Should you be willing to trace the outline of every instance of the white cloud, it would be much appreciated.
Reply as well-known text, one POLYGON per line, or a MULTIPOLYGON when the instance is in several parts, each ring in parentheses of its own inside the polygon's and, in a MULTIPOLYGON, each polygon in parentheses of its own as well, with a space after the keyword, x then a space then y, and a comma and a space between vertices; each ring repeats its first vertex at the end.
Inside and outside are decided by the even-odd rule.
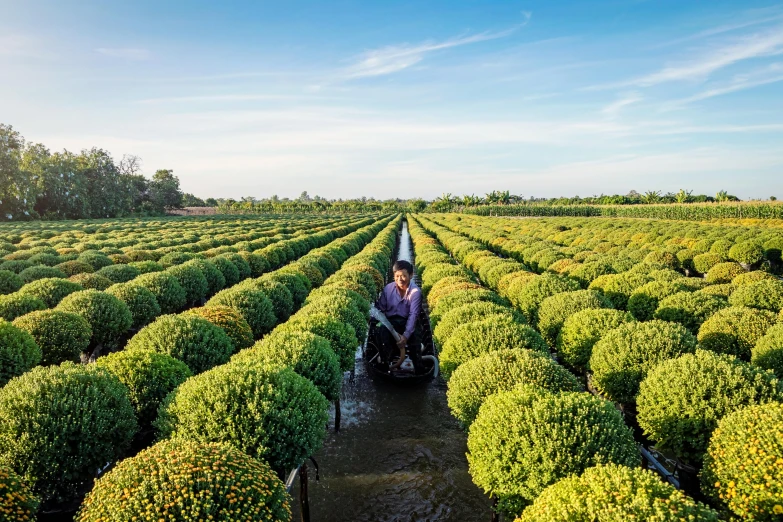
POLYGON ((665 109, 681 107, 693 102, 727 94, 783 81, 783 62, 779 62, 768 65, 767 67, 736 76, 730 82, 714 86, 706 89, 692 96, 666 104, 665 109))
POLYGON ((638 102, 644 99, 637 93, 633 92, 625 95, 619 98, 615 101, 605 106, 602 110, 603 115, 610 119, 616 118, 621 110, 625 107, 638 102))
POLYGON ((98 48, 94 50, 100 54, 108 57, 117 58, 134 61, 141 61, 149 59, 151 55, 149 50, 141 48, 98 48))

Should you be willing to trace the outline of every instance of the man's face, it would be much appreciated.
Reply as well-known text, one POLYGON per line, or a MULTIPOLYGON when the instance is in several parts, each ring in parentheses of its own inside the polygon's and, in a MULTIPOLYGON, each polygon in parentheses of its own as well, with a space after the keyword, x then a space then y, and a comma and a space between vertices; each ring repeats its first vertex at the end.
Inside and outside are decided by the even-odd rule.
POLYGON ((394 272, 394 278, 396 285, 398 289, 405 290, 408 288, 410 281, 410 274, 405 270, 399 270, 394 272))

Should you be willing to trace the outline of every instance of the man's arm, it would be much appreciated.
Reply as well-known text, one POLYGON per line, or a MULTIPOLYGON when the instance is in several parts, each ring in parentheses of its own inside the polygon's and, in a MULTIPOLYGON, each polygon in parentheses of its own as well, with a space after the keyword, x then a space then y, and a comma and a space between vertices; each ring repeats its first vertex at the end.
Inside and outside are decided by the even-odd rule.
POLYGON ((382 312, 386 313, 387 305, 387 301, 385 288, 384 288, 375 303, 375 307, 382 312))
POLYGON ((421 292, 417 287, 416 291, 411 293, 410 302, 411 300, 410 309, 410 313, 407 320, 404 334, 405 340, 410 339, 414 332, 416 324, 421 307, 421 292))

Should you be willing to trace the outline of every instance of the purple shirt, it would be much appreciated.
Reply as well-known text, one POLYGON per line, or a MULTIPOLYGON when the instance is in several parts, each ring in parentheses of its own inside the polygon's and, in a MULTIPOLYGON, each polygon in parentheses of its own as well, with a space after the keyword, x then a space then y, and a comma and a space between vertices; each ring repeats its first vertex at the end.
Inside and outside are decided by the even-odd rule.
POLYGON ((375 306, 388 317, 393 316, 407 317, 406 327, 403 334, 408 340, 413 335, 417 318, 421 307, 421 290, 411 281, 405 295, 401 297, 398 290, 395 282, 387 283, 375 306))

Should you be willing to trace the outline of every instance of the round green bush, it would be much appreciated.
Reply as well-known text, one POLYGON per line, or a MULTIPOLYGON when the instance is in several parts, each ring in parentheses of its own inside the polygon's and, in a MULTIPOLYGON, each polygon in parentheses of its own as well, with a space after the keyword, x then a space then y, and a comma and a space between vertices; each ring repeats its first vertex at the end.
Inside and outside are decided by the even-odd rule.
POLYGON ((783 404, 775 401, 767 404, 750 406, 731 413, 722 419, 713 433, 706 453, 700 478, 702 491, 716 503, 742 520, 779 520, 783 512, 783 434, 783 404))
POLYGON ((198 316, 223 329, 231 340, 236 351, 251 347, 254 343, 253 333, 250 327, 241 314, 231 307, 219 305, 213 305, 189 309, 186 313, 198 316))
POLYGON ((165 315, 159 317, 153 322, 142 329, 128 341, 125 350, 153 350, 157 352, 167 354, 185 363, 193 374, 198 374, 218 365, 226 363, 234 351, 233 342, 221 328, 202 318, 191 314, 165 315))
POLYGON ((705 288, 711 285, 704 278, 698 277, 688 277, 677 281, 677 283, 683 285, 687 290, 692 291, 697 291, 705 288))
POLYGON ((242 351, 232 357, 232 363, 241 363, 247 361, 269 365, 279 365, 291 367, 295 372, 311 381, 327 400, 333 402, 339 399, 343 378, 343 373, 340 367, 340 361, 327 339, 309 332, 303 332, 279 330, 272 333, 256 343, 252 348, 242 351))
POLYGON ((210 260, 202 259, 193 259, 183 264, 187 266, 194 266, 198 268, 207 280, 207 296, 213 295, 224 288, 227 284, 222 272, 210 260))
POLYGON ((594 385, 610 399, 625 404, 633 404, 639 391, 639 385, 649 371, 662 361, 677 357, 685 353, 695 352, 697 342, 695 337, 681 325, 658 320, 653 320, 648 322, 635 322, 622 325, 606 333, 593 347, 590 362, 594 385))
POLYGON ((491 316, 503 316, 522 324, 526 324, 526 319, 512 308, 503 306, 490 302, 476 302, 463 305, 453 309, 446 313, 438 323, 433 333, 433 337, 441 348, 451 336, 456 329, 464 324, 487 318, 491 316))
POLYGON ((429 307, 432 309, 436 308, 441 299, 449 295, 458 291, 469 290, 477 290, 485 288, 480 285, 461 276, 449 276, 438 281, 430 290, 426 297, 429 307))
POLYGON ((198 266, 191 264, 186 263, 168 267, 164 272, 174 277, 185 291, 187 304, 192 304, 199 303, 207 297, 209 286, 206 278, 198 266))
POLYGON ((733 245, 728 252, 728 257, 739 263, 746 265, 753 265, 762 261, 764 257, 764 249, 761 244, 754 241, 742 241, 733 245))
POLYGON ((732 284, 736 286, 741 286, 763 280, 775 280, 776 276, 768 272, 757 270, 756 271, 744 272, 736 277, 732 280, 732 284))
POLYGON ((90 325, 82 316, 72 313, 55 310, 42 310, 29 313, 14 320, 13 325, 31 335, 42 354, 40 364, 45 365, 56 365, 65 361, 80 362, 81 354, 88 351, 92 332, 90 325))
POLYGON ((69 281, 79 284, 85 289, 104 290, 115 284, 109 279, 96 273, 80 273, 82 274, 77 274, 68 278, 69 281))
POLYGON ((24 284, 24 280, 12 271, 8 270, 0 270, 0 295, 8 294, 18 291, 24 284))
POLYGON ((294 310, 294 300, 291 291, 282 283, 268 279, 253 280, 253 284, 259 289, 264 292, 271 302, 276 319, 277 324, 285 322, 290 317, 294 310))
POLYGON ((576 280, 553 274, 546 273, 532 280, 523 287, 518 294, 510 296, 520 310, 524 313, 531 325, 536 325, 538 321, 538 316, 539 306, 546 298, 562 292, 567 292, 579 290, 580 286, 576 280))
POLYGON ((254 338, 258 339, 270 331, 276 323, 273 304, 264 292, 256 287, 251 281, 221 291, 214 295, 205 305, 209 306, 220 305, 231 307, 241 314, 252 330, 254 338))
POLYGON ((500 499, 499 508, 506 515, 519 514, 524 506, 532 501, 548 486, 570 475, 581 473, 587 468, 599 464, 614 463, 636 468, 640 462, 640 456, 631 432, 612 403, 582 392, 531 394, 513 390, 496 394, 486 399, 470 429, 468 440, 468 463, 473 482, 486 492, 491 492, 500 499))
POLYGON ((363 313, 353 306, 351 300, 336 295, 331 297, 325 296, 319 299, 311 301, 299 311, 303 314, 312 314, 314 313, 331 315, 351 326, 354 330, 357 339, 364 341, 368 333, 368 324, 369 316, 363 313))
POLYGON ((735 262, 722 262, 724 263, 719 263, 714 266, 707 272, 706 279, 710 284, 716 284, 729 283, 736 277, 746 272, 746 271, 742 266, 735 262))
POLYGON ((779 280, 763 280, 741 286, 736 289, 729 298, 729 304, 736 306, 744 306, 772 311, 777 313, 783 309, 783 281, 779 280))
POLYGON ((0 263, 0 270, 6 270, 11 271, 17 274, 30 267, 34 267, 34 264, 28 261, 24 260, 8 260, 0 263))
POLYGON ((191 252, 169 252, 161 257, 158 261, 159 264, 165 268, 168 268, 173 266, 180 265, 186 262, 199 257, 199 254, 191 252))
POLYGON ((653 251, 646 255, 643 262, 649 264, 662 265, 675 270, 680 267, 680 262, 675 253, 664 251, 653 251))
POLYGON ((652 319, 660 301, 662 299, 680 292, 688 290, 684 286, 675 281, 660 281, 656 280, 645 284, 632 291, 627 303, 627 309, 637 320, 646 321, 652 319))
POLYGON ((161 314, 161 309, 154 294, 148 289, 133 282, 129 283, 115 284, 107 289, 106 293, 114 296, 127 305, 132 315, 132 321, 131 328, 138 330, 149 323, 161 314))
POLYGON ((0 516, 4 522, 28 522, 34 520, 36 511, 38 510, 39 502, 38 498, 31 492, 29 488, 15 472, 8 466, 0 464, 0 516))
POLYGON ((570 391, 581 391, 581 385, 571 373, 548 356, 528 350, 512 349, 504 349, 479 356, 459 366, 453 373, 448 383, 447 398, 451 413, 467 427, 473 422, 482 403, 490 396, 498 392, 512 390, 517 384, 528 384, 538 386, 551 392, 570 391))
POLYGON ((626 272, 617 275, 610 280, 604 285, 602 290, 607 299, 611 302, 614 308, 623 310, 627 309, 627 304, 630 297, 635 290, 652 281, 651 277, 645 273, 630 273, 626 272))
POLYGON ((716 312, 729 306, 726 300, 716 296, 691 292, 680 292, 661 300, 654 314, 654 318, 666 321, 680 323, 693 333, 697 334, 700 326, 716 312))
POLYGON ((287 522, 291 521, 290 500, 283 483, 265 462, 253 458, 227 444, 175 440, 160 442, 131 458, 124 460, 99 480, 85 499, 75 520, 79 522, 124 522, 132 520, 211 520, 221 522, 245 520, 267 520, 271 522, 287 522))
POLYGON ((454 370, 462 364, 478 356, 501 349, 529 349, 545 354, 549 354, 549 347, 539 333, 529 326, 506 319, 502 317, 493 317, 465 324, 456 329, 444 346, 439 358, 440 371, 444 379, 448 380, 454 370))
POLYGON ((711 244, 709 252, 720 255, 725 258, 727 256, 730 249, 733 245, 732 240, 723 238, 719 239, 711 244))
POLYGON ((647 273, 655 281, 664 281, 669 282, 684 279, 685 276, 679 272, 675 270, 666 268, 668 269, 663 269, 653 270, 647 273))
POLYGON ((690 498, 669 484, 662 481, 659 476, 649 470, 612 464, 590 467, 579 476, 567 477, 546 488, 515 522, 551 522, 592 521, 620 522, 630 520, 668 522, 687 520, 706 522, 719 522, 718 514, 709 507, 690 498))
POLYGON ((241 281, 250 277, 252 272, 251 268, 247 261, 240 255, 234 252, 226 252, 212 259, 213 263, 217 259, 225 259, 231 262, 237 267, 239 275, 239 280, 241 281))
POLYGON ((17 292, 9 295, 0 295, 0 318, 8 321, 12 321, 17 318, 33 311, 47 309, 46 303, 39 298, 17 292))
POLYGON ((609 264, 601 262, 587 262, 579 265, 569 270, 568 275, 572 278, 577 280, 583 288, 587 288, 594 280, 603 275, 614 274, 616 273, 615 269, 609 264))
POLYGON ((150 260, 144 261, 135 261, 127 264, 137 270, 138 270, 140 274, 144 274, 154 272, 158 272, 162 271, 166 268, 154 261, 150 260))
POLYGON ((69 277, 75 275, 83 273, 92 273, 96 270, 89 264, 82 261, 73 260, 71 261, 67 261, 59 264, 54 267, 58 269, 64 273, 69 277))
POLYGON ((138 269, 126 264, 121 264, 117 265, 112 265, 104 267, 98 270, 95 274, 105 277, 115 283, 124 283, 132 280, 141 273, 138 269))
POLYGON ((115 296, 108 293, 95 290, 85 290, 76 292, 65 297, 55 309, 59 311, 74 313, 83 317, 89 323, 92 330, 91 344, 113 347, 119 339, 131 326, 133 322, 133 317, 127 305, 115 296))
POLYGON ((587 309, 612 308, 611 302, 596 290, 578 290, 569 292, 563 292, 546 298, 540 305, 538 311, 538 330, 550 346, 555 346, 558 335, 566 319, 575 313, 587 309))
POLYGON ((295 314, 289 321, 279 328, 284 331, 306 331, 326 338, 330 343, 332 349, 337 355, 340 361, 340 366, 343 371, 351 371, 355 365, 356 351, 359 345, 355 330, 348 324, 333 316, 322 313, 295 314))
POLYGON ((156 299, 160 307, 162 313, 167 314, 176 312, 184 308, 187 304, 187 293, 174 275, 164 272, 154 272, 143 274, 133 280, 133 284, 146 288, 152 292, 156 299))
POLYGON ((224 287, 229 288, 239 283, 241 279, 240 272, 236 265, 230 260, 224 257, 216 256, 208 260, 221 272, 225 282, 224 287))
POLYGON ((698 340, 701 347, 714 352, 732 355, 746 361, 750 361, 752 348, 768 329, 776 323, 777 317, 772 312, 739 306, 732 306, 718 311, 702 324, 698 333, 698 340))
POLYGON ((347 299, 351 304, 355 308, 362 313, 365 317, 369 317, 370 304, 369 300, 359 293, 349 288, 338 285, 325 285, 310 293, 306 299, 305 304, 321 300, 325 298, 342 300, 347 299))
POLYGON ((325 437, 328 402, 313 383, 286 367, 246 361, 222 365, 184 382, 166 401, 155 424, 164 438, 170 436, 202 442, 226 442, 254 457, 265 460, 280 475, 297 466, 321 447, 325 437))
POLYGON ((765 335, 758 340, 752 349, 751 358, 752 363, 762 368, 772 370, 778 378, 783 379, 783 322, 773 326, 766 331, 765 335))
POLYGON ((95 271, 99 270, 104 267, 112 265, 114 263, 106 255, 98 252, 85 251, 79 255, 78 260, 86 263, 92 266, 95 271))
POLYGON ((264 256, 245 251, 242 251, 238 254, 249 264, 251 271, 251 277, 257 278, 270 270, 270 264, 264 256))
POLYGON ((0 387, 4 386, 9 380, 22 374, 39 364, 42 358, 42 351, 33 338, 28 332, 13 325, 9 322, 0 319, 0 387))
POLYGON ((436 328, 441 318, 451 310, 470 303, 479 302, 490 302, 504 306, 508 306, 508 302, 506 301, 496 293, 488 289, 471 289, 456 291, 439 300, 435 308, 430 307, 430 322, 433 328, 436 328))
POLYGON ((381 289, 377 288, 375 281, 371 274, 360 270, 349 270, 343 269, 331 276, 330 280, 335 281, 345 280, 359 284, 365 288, 367 292, 375 298, 377 296, 381 289))
POLYGON ((748 405, 782 400, 783 394, 780 383, 772 374, 732 356, 719 354, 705 350, 697 350, 692 354, 687 354, 663 362, 651 370, 641 384, 637 399, 638 421, 647 436, 656 442, 656 446, 664 451, 668 451, 678 458, 697 463, 701 461, 711 435, 719 420, 729 413, 748 405))
POLYGON ((81 285, 65 279, 57 278, 47 278, 34 281, 25 285, 18 293, 37 298, 43 301, 49 309, 58 305, 63 298, 70 294, 84 289, 81 285))
POLYGON ((37 265, 32 267, 27 268, 20 273, 19 276, 26 284, 44 278, 66 278, 66 274, 55 268, 42 265, 37 265))
POLYGON ((718 254, 712 253, 705 253, 694 256, 692 262, 694 267, 697 272, 704 274, 708 273, 710 269, 716 265, 725 261, 724 257, 718 254))
POLYGON ((135 411, 138 422, 142 429, 150 428, 157 415, 157 410, 167 395, 188 378, 193 375, 186 364, 166 354, 144 349, 136 349, 112 353, 97 360, 96 364, 112 374, 127 387, 129 392, 128 396, 135 411))
POLYGON ((630 313, 609 309, 588 309, 576 313, 567 318, 563 325, 558 336, 556 344, 558 356, 564 363, 580 371, 588 370, 591 355, 594 345, 608 332, 624 324, 636 321, 630 313))
POLYGON ((711 295, 723 298, 727 300, 736 288, 736 286, 731 283, 725 283, 721 284, 712 284, 696 291, 702 294, 711 295))
POLYGON ((275 271, 264 275, 259 280, 277 282, 283 284, 288 289, 292 296, 294 304, 294 309, 301 307, 310 292, 311 287, 308 279, 301 274, 291 273, 287 273, 279 271, 275 271))
POLYGON ((66 362, 59 366, 37 367, 13 380, 0 390, 0 462, 10 466, 30 484, 33 490, 43 500, 66 501, 77 496, 82 485, 92 481, 97 470, 121 457, 128 448, 138 428, 126 387, 105 370, 94 365, 85 366, 66 362))

